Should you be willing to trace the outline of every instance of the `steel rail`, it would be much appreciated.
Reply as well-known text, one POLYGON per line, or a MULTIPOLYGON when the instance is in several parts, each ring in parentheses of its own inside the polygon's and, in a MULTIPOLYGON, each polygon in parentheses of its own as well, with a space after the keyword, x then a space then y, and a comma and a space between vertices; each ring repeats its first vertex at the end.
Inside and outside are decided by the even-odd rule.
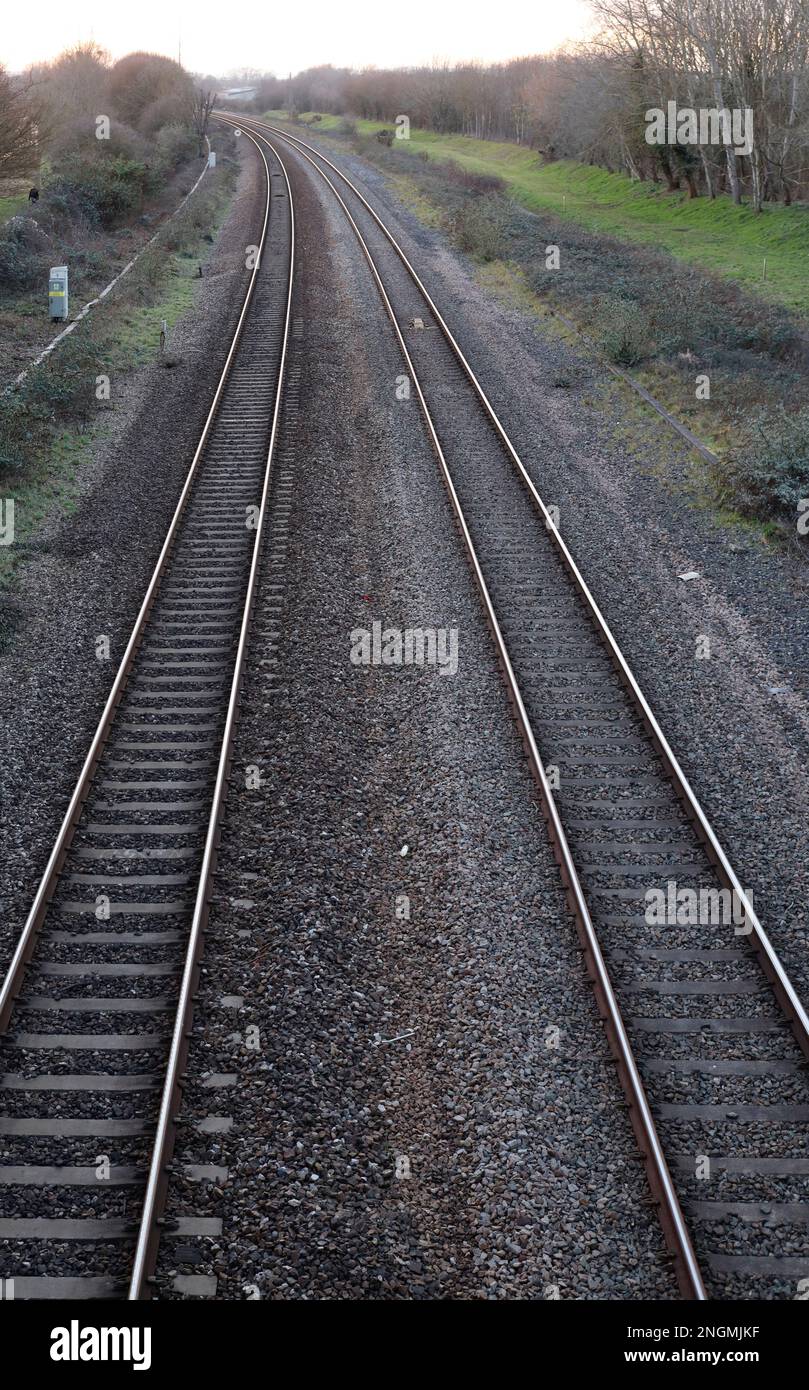
MULTIPOLYGON (((420 407, 471 565, 531 767, 539 791, 570 908, 575 919, 609 1041, 627 1099, 630 1117, 655 1201, 660 1205, 661 1224, 675 1264, 679 1284, 685 1297, 703 1302, 707 1295, 694 1249, 658 1133, 588 906, 492 600, 435 426, 419 379, 374 258, 347 205, 328 176, 304 150, 298 150, 330 188, 349 221, 370 268, 418 396, 420 407)), ((271 131, 284 139, 284 132, 271 131)))
POLYGON ((193 999, 198 983, 202 941, 209 912, 218 852, 221 818, 231 761, 232 745, 262 551, 276 441, 280 419, 291 316, 295 254, 295 220, 291 186, 282 158, 273 150, 286 183, 290 226, 290 246, 284 322, 268 453, 243 613, 219 761, 213 795, 176 1016, 131 1277, 128 1300, 138 1300, 146 1294, 159 1239, 159 1214, 168 1182, 167 1166, 174 1148, 174 1117, 182 1095, 182 1074, 187 1055, 193 999))
POLYGON ((809 1058, 809 1015, 736 874, 712 826, 598 605, 519 455, 470 365, 435 303, 400 245, 361 192, 345 174, 315 147, 269 123, 254 120, 253 125, 269 130, 302 152, 309 151, 336 173, 363 205, 391 245, 424 298, 480 401, 542 517, 546 527, 616 667, 619 677, 630 695, 666 767, 680 799, 724 885, 741 905, 759 961, 791 1025, 795 1037, 804 1054, 809 1058))
POLYGON ((310 152, 337 175, 367 211, 393 249, 423 297, 492 424, 528 492, 587 611, 610 656, 617 673, 666 768, 671 783, 724 887, 728 889, 743 910, 746 932, 761 967, 804 1055, 809 1059, 809 1014, 737 875, 709 819, 661 727, 628 662, 535 485, 482 386, 438 308, 401 246, 376 212, 350 178, 315 147, 269 123, 259 121, 252 124, 274 133, 307 158, 310 152))
POLYGON ((109 733, 114 715, 124 693, 134 660, 141 643, 190 495, 202 454, 210 433, 238 346, 255 288, 268 228, 271 197, 271 180, 266 158, 258 140, 249 135, 264 164, 266 179, 266 200, 257 260, 253 269, 225 364, 178 502, 134 626, 80 774, 0 991, 0 1035, 6 1030, 23 977, 78 823, 84 803, 109 733))
POLYGON ((741 905, 758 958, 791 1025, 797 1041, 805 1055, 809 1058, 809 1015, 738 878, 714 830, 589 588, 530 476, 476 376, 436 305, 402 248, 360 191, 344 173, 313 146, 266 122, 257 121, 252 123, 278 135, 297 149, 311 151, 341 178, 363 205, 382 231, 424 297, 528 490, 609 652, 619 676, 637 708, 665 764, 680 799, 724 885, 741 905))
MULTIPOLYGON (((147 1293, 159 1237, 160 1212, 168 1181, 167 1165, 174 1142, 173 1119, 182 1094, 182 1069, 186 1057, 194 997, 218 847, 219 832, 251 616, 255 600, 281 406, 291 312, 295 233, 291 188, 282 159, 273 151, 287 185, 290 244, 282 337, 267 457, 232 679, 178 1001, 127 1298, 136 1299, 147 1293)), ((101 760, 143 642, 186 515, 203 458, 241 342, 262 265, 271 221, 272 177, 261 139, 246 131, 264 167, 265 183, 264 207, 256 257, 222 371, 178 501, 123 656, 0 991, 0 1033, 6 1030, 30 960, 101 760)))

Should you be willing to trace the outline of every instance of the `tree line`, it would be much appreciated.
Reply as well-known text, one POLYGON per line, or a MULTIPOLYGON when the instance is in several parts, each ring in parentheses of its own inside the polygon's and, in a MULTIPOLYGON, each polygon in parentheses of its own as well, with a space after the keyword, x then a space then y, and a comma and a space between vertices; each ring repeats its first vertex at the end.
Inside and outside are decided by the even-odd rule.
POLYGON ((791 201, 809 196, 809 0, 590 0, 598 25, 588 42, 550 55, 536 55, 493 64, 466 63, 383 70, 316 67, 286 79, 257 75, 256 110, 285 108, 293 114, 327 112, 391 122, 406 114, 413 124, 438 131, 527 144, 548 161, 567 157, 687 192, 691 197, 727 194, 737 203, 747 199, 757 211, 769 200, 791 201), (669 102, 682 116, 655 138, 650 112, 670 113, 669 102), (743 121, 750 142, 731 138, 731 113, 743 121), (698 124, 700 112, 728 113, 726 120, 698 124))

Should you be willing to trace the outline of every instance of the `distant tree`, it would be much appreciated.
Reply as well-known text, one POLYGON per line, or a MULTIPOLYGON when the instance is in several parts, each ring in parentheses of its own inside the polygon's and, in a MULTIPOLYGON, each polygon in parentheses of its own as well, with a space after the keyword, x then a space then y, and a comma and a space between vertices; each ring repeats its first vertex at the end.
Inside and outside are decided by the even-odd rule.
POLYGON ((91 135, 95 133, 95 117, 107 113, 107 100, 110 63, 109 55, 96 43, 90 41, 78 44, 67 50, 39 72, 47 103, 53 114, 54 124, 86 122, 91 135))
POLYGON ((129 125, 140 129, 148 119, 148 112, 158 103, 163 104, 161 114, 166 113, 172 101, 176 102, 178 111, 184 104, 186 111, 193 99, 193 83, 188 73, 174 60, 155 54, 137 52, 128 55, 115 63, 110 72, 109 87, 111 101, 116 115, 129 125))
MULTIPOLYGON (((256 85, 256 96, 252 104, 255 111, 261 113, 270 110, 283 108, 286 102, 288 83, 270 74, 266 74, 259 79, 256 85)), ((214 85, 206 80, 202 85, 214 85)))

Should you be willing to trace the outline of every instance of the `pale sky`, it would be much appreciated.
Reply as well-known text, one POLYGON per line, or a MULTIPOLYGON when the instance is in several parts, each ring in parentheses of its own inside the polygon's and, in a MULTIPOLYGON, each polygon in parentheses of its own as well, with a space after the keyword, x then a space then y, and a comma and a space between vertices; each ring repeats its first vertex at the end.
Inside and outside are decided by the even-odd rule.
POLYGON ((585 0, 431 0, 309 0, 300 4, 265 3, 229 7, 188 0, 106 0, 38 0, 38 4, 7 0, 0 36, 0 62, 13 72, 51 58, 77 42, 93 39, 117 58, 137 48, 177 57, 180 39, 184 66, 193 71, 223 75, 241 67, 272 71, 281 76, 320 63, 330 62, 338 66, 399 66, 442 60, 478 59, 491 61, 550 50, 566 41, 581 38, 587 28, 585 0))

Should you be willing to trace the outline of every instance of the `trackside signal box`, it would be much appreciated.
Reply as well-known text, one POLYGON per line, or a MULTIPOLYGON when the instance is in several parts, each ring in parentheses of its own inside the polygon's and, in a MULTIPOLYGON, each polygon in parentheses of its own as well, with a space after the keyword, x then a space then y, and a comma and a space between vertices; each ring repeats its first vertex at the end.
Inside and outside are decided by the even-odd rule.
POLYGON ((68 316, 68 266, 58 266, 50 269, 49 276, 49 315, 51 320, 66 320, 68 316))

